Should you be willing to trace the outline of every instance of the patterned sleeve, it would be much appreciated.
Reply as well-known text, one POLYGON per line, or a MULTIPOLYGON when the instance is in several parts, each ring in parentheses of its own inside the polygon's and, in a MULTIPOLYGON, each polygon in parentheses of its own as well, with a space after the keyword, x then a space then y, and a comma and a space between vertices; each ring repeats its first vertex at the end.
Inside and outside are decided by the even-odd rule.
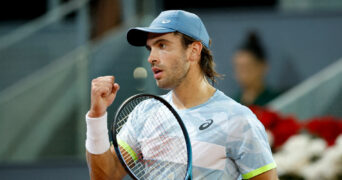
POLYGON ((233 159, 242 176, 243 179, 249 179, 260 174, 277 167, 273 159, 272 154, 270 147, 268 143, 267 136, 265 130, 263 126, 257 118, 253 114, 247 113, 249 114, 234 116, 229 127, 232 128, 232 134, 228 135, 227 152, 227 156, 232 159, 233 159))

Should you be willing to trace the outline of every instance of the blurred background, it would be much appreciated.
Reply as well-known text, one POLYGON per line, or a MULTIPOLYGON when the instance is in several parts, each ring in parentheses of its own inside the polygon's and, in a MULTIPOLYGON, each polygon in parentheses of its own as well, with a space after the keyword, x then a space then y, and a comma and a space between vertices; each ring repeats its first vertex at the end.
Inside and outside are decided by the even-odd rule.
MULTIPOLYGON (((243 95, 245 86, 241 84, 236 63, 237 52, 244 49, 248 35, 252 32, 256 33, 267 64, 267 71, 262 72, 263 86, 277 93, 264 104, 254 104, 253 99, 246 104, 251 108, 266 127, 278 167, 278 173, 282 179, 342 179, 342 123, 342 0, 263 0, 259 1, 247 0, 212 0, 208 1, 190 0, 186 1, 176 0, 37 0, 33 1, 0 1, 0 179, 89 179, 88 171, 85 159, 85 122, 84 117, 89 107, 89 93, 91 79, 104 75, 114 75, 121 88, 115 102, 109 109, 109 123, 112 121, 115 111, 123 100, 134 94, 143 92, 161 94, 166 92, 157 88, 147 61, 148 53, 145 48, 133 47, 126 42, 126 32, 130 26, 147 26, 164 9, 181 9, 193 12, 200 16, 205 25, 212 40, 212 47, 217 71, 225 76, 214 85, 219 89, 233 98, 243 95)), ((247 69, 247 74, 253 70, 247 69)))

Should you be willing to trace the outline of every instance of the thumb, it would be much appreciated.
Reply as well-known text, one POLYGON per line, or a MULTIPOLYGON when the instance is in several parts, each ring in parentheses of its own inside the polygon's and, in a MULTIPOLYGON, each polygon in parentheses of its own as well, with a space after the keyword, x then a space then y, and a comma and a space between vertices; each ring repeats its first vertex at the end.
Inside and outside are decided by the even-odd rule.
POLYGON ((112 104, 112 103, 115 99, 118 91, 120 88, 119 84, 115 83, 113 85, 112 92, 110 94, 107 103, 108 101, 108 105, 112 104))
POLYGON ((112 90, 112 93, 116 95, 116 94, 120 88, 119 84, 118 83, 114 83, 112 90))

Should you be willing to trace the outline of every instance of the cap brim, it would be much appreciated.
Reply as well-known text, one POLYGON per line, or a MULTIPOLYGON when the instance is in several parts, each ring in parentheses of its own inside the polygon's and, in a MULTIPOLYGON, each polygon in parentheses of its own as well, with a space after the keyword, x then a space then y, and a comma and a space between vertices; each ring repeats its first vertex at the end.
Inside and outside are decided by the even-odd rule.
POLYGON ((145 46, 146 44, 148 33, 164 33, 175 32, 175 30, 166 28, 159 28, 141 27, 137 27, 135 28, 131 28, 127 33, 127 40, 131 45, 136 46, 145 46))

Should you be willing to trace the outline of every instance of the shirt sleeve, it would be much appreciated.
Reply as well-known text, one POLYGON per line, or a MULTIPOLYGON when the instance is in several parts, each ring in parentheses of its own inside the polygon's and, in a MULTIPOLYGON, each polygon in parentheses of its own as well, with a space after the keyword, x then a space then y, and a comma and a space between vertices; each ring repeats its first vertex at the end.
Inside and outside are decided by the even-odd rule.
POLYGON ((227 156, 232 159, 233 159, 242 176, 243 179, 249 179, 276 167, 276 165, 273 159, 272 154, 270 147, 268 143, 267 135, 263 126, 257 118, 253 115, 242 115, 233 117, 232 122, 230 128, 232 128, 232 134, 230 134, 228 138, 227 149, 227 156))

